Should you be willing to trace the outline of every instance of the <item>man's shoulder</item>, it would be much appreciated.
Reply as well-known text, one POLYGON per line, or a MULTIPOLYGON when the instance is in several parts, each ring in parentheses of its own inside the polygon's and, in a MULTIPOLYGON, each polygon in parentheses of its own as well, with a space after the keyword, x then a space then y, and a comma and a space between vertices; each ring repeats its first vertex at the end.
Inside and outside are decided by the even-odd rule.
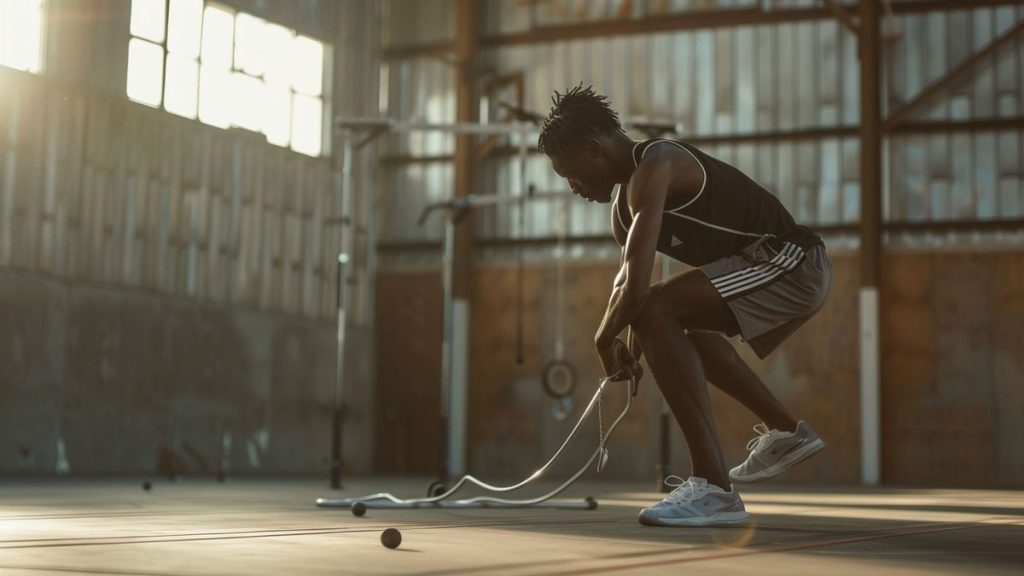
MULTIPOLYGON (((659 173, 665 179, 668 189, 664 199, 665 206, 675 206, 690 199, 698 193, 704 183, 705 170, 694 154, 682 143, 674 140, 660 139, 646 143, 649 147, 638 164, 630 183, 638 182, 659 173)), ((634 193, 627 196, 630 206, 634 206, 634 193)))

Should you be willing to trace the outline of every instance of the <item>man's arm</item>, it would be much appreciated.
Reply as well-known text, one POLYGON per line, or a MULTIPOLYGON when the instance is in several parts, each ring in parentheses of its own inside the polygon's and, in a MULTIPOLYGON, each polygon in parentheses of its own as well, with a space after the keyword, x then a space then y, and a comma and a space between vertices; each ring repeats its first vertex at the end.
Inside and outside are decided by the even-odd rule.
MULTIPOLYGON (((606 313, 595 338, 595 343, 600 353, 609 349, 617 336, 633 321, 642 309, 650 288, 650 282, 665 203, 667 197, 672 171, 668 154, 657 154, 658 150, 653 150, 648 159, 635 173, 628 188, 630 195, 627 199, 634 216, 625 244, 623 261, 614 285, 606 313)), ((606 358, 602 355, 606 370, 610 368, 606 358)))

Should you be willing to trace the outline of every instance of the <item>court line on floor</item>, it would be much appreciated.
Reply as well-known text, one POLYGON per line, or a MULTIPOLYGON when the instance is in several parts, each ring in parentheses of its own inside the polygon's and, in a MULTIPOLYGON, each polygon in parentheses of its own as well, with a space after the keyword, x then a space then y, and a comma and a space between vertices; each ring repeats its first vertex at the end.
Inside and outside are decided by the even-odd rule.
MULTIPOLYGON (((721 550, 725 548, 750 548, 746 545, 737 545, 724 539, 716 540, 711 534, 754 530, 759 532, 764 531, 821 534, 821 529, 812 530, 794 529, 764 525, 747 525, 712 526, 687 528, 647 527, 641 528, 644 532, 666 534, 670 533, 705 536, 710 538, 711 542, 691 546, 686 549, 685 554, 701 553, 710 550, 721 550)), ((552 561, 522 562, 514 565, 504 562, 499 564, 478 566, 458 569, 431 570, 413 573, 416 576, 449 576, 457 574, 474 574, 484 571, 492 573, 527 570, 536 567, 549 567, 552 561)), ((614 554, 608 554, 592 559, 596 561, 613 561, 625 558, 675 555, 682 553, 677 549, 656 549, 614 554)), ((903 525, 899 529, 904 530, 917 527, 934 526, 934 522, 920 522, 903 525)), ((862 532, 854 530, 837 530, 843 533, 850 534, 862 532)), ((647 540, 646 542, 654 544, 665 544, 665 541, 647 540)), ((550 568, 547 568, 543 573, 548 575, 550 568)))
POLYGON ((891 539, 909 536, 980 528, 1000 525, 1005 526, 1019 526, 1024 524, 1017 520, 1006 522, 985 522, 1000 518, 994 517, 968 523, 961 523, 927 529, 895 532, 889 531, 885 533, 817 542, 731 552, 694 557, 688 557, 620 565, 591 567, 548 573, 561 575, 590 574, 601 572, 612 572, 715 560, 784 552, 824 548, 873 541, 891 539))
POLYGON ((17 570, 43 572, 55 572, 79 574, 83 573, 87 574, 125 576, 180 576, 184 573, 176 572, 157 572, 133 570, 129 571, 113 569, 102 570, 98 569, 90 569, 48 566, 14 565, 6 565, 0 564, 0 569, 7 570, 17 570))
POLYGON ((559 525, 604 524, 621 521, 620 517, 607 517, 598 519, 576 520, 539 521, 535 519, 525 519, 517 521, 487 521, 432 525, 410 524, 386 524, 356 527, 352 526, 344 527, 305 528, 247 531, 233 531, 210 533, 185 533, 162 535, 92 537, 74 537, 50 539, 16 540, 0 541, 0 550, 12 549, 134 544, 212 540, 283 537, 309 535, 375 532, 391 527, 409 531, 466 528, 480 528, 531 525, 559 525))
MULTIPOLYGON (((545 520, 530 516, 488 520, 466 521, 463 516, 457 516, 463 521, 455 523, 420 524, 416 523, 398 524, 391 523, 356 526, 337 526, 265 529, 257 530, 228 530, 216 532, 182 532, 167 534, 147 534, 135 536, 118 536, 68 537, 0 540, 0 549, 8 549, 42 547, 65 547, 99 545, 107 545, 227 539, 280 537, 324 534, 353 533, 381 530, 390 527, 408 531, 468 528, 492 528, 530 526, 590 525, 622 522, 623 518, 616 516, 607 516, 576 520, 545 520)), ((817 532, 814 530, 794 530, 781 527, 759 526, 763 529, 797 532, 817 532)), ((182 516, 191 515, 182 512, 182 516)), ((744 525, 735 528, 748 527, 744 525)))

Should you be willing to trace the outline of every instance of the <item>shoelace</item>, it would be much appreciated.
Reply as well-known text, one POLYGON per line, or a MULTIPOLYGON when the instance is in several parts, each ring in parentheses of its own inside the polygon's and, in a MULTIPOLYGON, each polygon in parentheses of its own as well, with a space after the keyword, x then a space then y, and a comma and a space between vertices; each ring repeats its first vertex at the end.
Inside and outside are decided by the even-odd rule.
POLYGON ((771 432, 764 423, 759 423, 752 428, 758 435, 750 440, 745 447, 749 451, 755 450, 767 447, 770 443, 771 437, 771 432))
POLYGON ((706 484, 701 482, 695 482, 693 478, 685 479, 674 475, 670 475, 663 481, 667 486, 675 488, 672 492, 665 497, 665 501, 674 504, 687 504, 701 497, 706 490, 706 484))

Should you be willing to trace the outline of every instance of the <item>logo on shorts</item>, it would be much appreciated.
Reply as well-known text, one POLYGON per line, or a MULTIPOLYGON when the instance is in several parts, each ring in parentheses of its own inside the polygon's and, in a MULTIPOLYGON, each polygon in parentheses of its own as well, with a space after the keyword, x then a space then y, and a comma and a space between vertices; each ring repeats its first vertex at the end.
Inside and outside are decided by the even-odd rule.
POLYGON ((683 244, 682 240, 680 240, 677 236, 673 235, 670 242, 670 247, 674 248, 683 244))

